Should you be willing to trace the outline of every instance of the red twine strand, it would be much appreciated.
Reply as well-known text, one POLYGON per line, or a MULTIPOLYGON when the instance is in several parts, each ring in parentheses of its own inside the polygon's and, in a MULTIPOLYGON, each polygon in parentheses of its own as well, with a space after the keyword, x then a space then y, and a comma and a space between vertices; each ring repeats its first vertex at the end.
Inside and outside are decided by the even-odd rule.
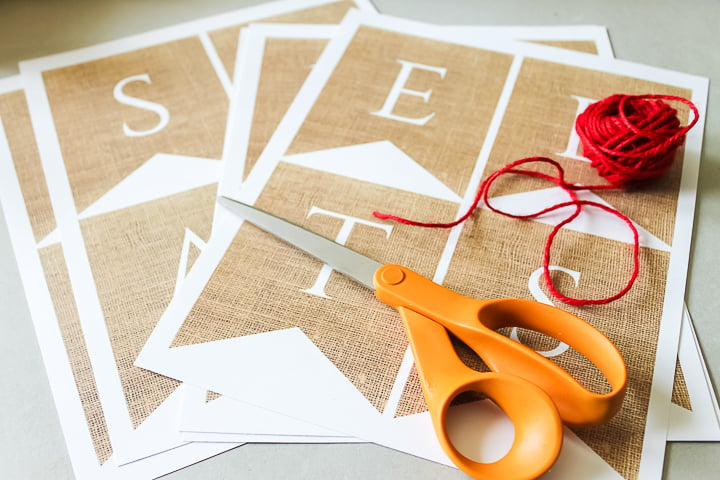
POLYGON ((686 134, 698 121, 699 113, 694 104, 684 98, 666 95, 621 95, 617 94, 592 104, 577 118, 576 129, 583 146, 583 153, 600 174, 610 184, 594 185, 582 185, 565 182, 564 170, 558 162, 546 157, 531 157, 514 161, 487 177, 480 185, 470 208, 456 220, 447 223, 415 221, 389 214, 373 212, 375 217, 408 225, 430 228, 451 228, 467 220, 481 201, 493 212, 512 218, 531 219, 562 208, 575 207, 572 213, 553 228, 545 243, 542 262, 543 274, 549 292, 563 302, 577 306, 604 304, 617 300, 629 291, 639 274, 639 238, 637 229, 629 218, 617 210, 597 202, 578 200, 576 190, 607 190, 638 186, 659 177, 671 167, 677 148, 683 144, 686 134), (616 216, 626 224, 633 234, 633 270, 627 284, 615 294, 602 299, 580 299, 567 296, 558 291, 552 280, 550 272, 550 254, 552 243, 560 230, 579 216, 584 207, 597 208, 616 216), (489 190, 494 181, 506 174, 518 174, 547 180, 556 184, 568 194, 569 201, 553 205, 533 213, 521 215, 503 211, 493 206, 489 199, 489 190), (676 110, 662 100, 677 101, 688 105, 695 116, 686 127, 680 127, 676 110), (552 166, 558 172, 555 176, 519 167, 531 163, 540 163, 552 166))

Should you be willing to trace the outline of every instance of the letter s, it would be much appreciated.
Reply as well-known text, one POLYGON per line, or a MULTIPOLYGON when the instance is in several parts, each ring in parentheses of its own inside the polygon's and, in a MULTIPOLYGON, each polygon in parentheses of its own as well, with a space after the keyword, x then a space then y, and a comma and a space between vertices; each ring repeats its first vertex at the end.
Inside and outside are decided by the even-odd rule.
MULTIPOLYGON (((539 268, 532 273, 529 279, 528 286, 534 298, 539 302, 549 305, 554 305, 548 297, 543 291, 540 286, 540 280, 542 277, 543 269, 539 268)), ((566 351, 569 347, 566 343, 561 342, 554 349, 546 351, 538 351, 536 352, 546 357, 553 357, 561 354, 566 351)), ((571 276, 577 285, 581 273, 562 267, 554 266, 550 266, 549 269, 563 272, 571 276)), ((516 341, 520 342, 518 335, 517 329, 515 326, 511 331, 510 338, 516 341)))
POLYGON ((116 84, 113 91, 114 98, 120 103, 156 113, 160 117, 157 125, 151 129, 145 130, 135 130, 129 127, 127 123, 123 123, 123 130, 125 135, 131 137, 147 136, 158 132, 167 126, 169 119, 169 112, 163 105, 129 96, 123 92, 123 88, 129 83, 138 81, 142 81, 148 84, 152 84, 148 74, 142 74, 125 78, 116 84))

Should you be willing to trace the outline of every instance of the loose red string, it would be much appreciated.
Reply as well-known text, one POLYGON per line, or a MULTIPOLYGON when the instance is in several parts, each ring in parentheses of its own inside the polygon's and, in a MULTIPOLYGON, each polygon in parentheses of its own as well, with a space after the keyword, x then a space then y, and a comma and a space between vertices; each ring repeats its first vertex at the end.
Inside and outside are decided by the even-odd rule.
POLYGON ((640 268, 638 231, 631 220, 616 209, 597 202, 579 200, 575 192, 579 190, 608 190, 639 186, 661 176, 672 166, 677 148, 683 144, 686 134, 698 121, 699 113, 694 104, 684 98, 666 95, 613 95, 591 105, 576 119, 576 129, 583 146, 583 154, 590 160, 592 165, 610 184, 582 185, 566 182, 564 168, 556 161, 546 157, 530 157, 514 161, 492 174, 481 182, 471 206, 463 215, 451 222, 422 222, 373 211, 375 217, 408 225, 432 228, 450 228, 462 223, 470 217, 481 201, 493 212, 512 218, 531 219, 562 208, 574 206, 574 212, 553 227, 544 246, 542 268, 546 285, 550 293, 563 302, 577 306, 604 304, 617 300, 628 292, 638 277, 640 268), (626 285, 614 295, 598 299, 584 299, 569 297, 558 291, 552 280, 550 272, 550 254, 552 244, 559 230, 579 216, 584 207, 594 207, 605 211, 624 221, 633 234, 633 270, 626 285), (489 198, 490 187, 500 177, 507 174, 518 174, 552 181, 568 194, 570 201, 553 205, 533 213, 520 215, 502 211, 491 204, 489 198), (695 117, 685 127, 681 127, 676 110, 663 100, 677 101, 688 105, 695 117), (529 163, 540 163, 552 166, 558 173, 554 176, 530 169, 518 168, 529 163))

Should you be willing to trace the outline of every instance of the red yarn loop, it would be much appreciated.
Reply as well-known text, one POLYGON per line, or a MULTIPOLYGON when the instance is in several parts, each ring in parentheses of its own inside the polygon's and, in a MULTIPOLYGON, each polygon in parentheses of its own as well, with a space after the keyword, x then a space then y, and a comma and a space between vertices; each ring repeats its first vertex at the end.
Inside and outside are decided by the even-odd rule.
POLYGON ((616 94, 590 105, 586 109, 576 120, 576 129, 583 146, 583 155, 589 159, 600 175, 612 184, 627 187, 638 186, 663 175, 671 166, 674 161, 676 151, 684 142, 686 133, 696 124, 699 118, 699 112, 693 103, 681 97, 665 95, 628 95, 616 94), (677 101, 685 104, 692 110, 694 117, 686 126, 681 127, 676 110, 663 100, 677 101))
POLYGON ((698 122, 699 112, 693 103, 683 98, 664 95, 613 95, 603 100, 592 104, 577 118, 576 129, 583 146, 583 153, 598 171, 610 184, 592 185, 582 185, 565 182, 563 167, 555 160, 545 157, 531 157, 514 161, 487 177, 480 185, 472 204, 466 212, 457 219, 448 223, 415 221, 393 215, 373 212, 375 217, 408 225, 432 228, 451 228, 467 220, 481 201, 493 212, 512 218, 531 219, 562 208, 575 207, 572 213, 553 228, 547 239, 544 249, 542 267, 547 288, 552 295, 563 302, 577 306, 604 304, 617 300, 628 292, 639 275, 639 237, 637 229, 631 220, 616 209, 597 202, 579 200, 576 194, 577 190, 606 190, 638 186, 658 177, 666 172, 672 165, 677 148, 683 144, 686 133, 698 122), (550 273, 550 255, 552 243, 560 230, 579 216, 584 207, 598 208, 615 216, 628 225, 633 237, 633 270, 626 285, 614 295, 599 299, 580 299, 566 296, 556 289, 550 273), (504 174, 518 174, 547 180, 555 183, 569 195, 569 201, 553 205, 529 214, 520 215, 500 210, 490 203, 489 190, 493 182, 504 174), (688 105, 695 117, 685 127, 681 127, 676 110, 662 100, 678 101, 688 105), (539 163, 552 166, 557 172, 555 176, 519 167, 530 163, 539 163))
POLYGON ((579 185, 567 183, 564 178, 564 170, 558 162, 546 157, 531 157, 514 161, 487 177, 481 184, 470 208, 460 217, 454 221, 445 223, 429 222, 419 222, 392 215, 376 212, 372 212, 374 216, 381 219, 391 220, 408 225, 432 228, 450 228, 462 223, 470 217, 477 206, 481 201, 491 211, 508 217, 520 219, 531 219, 567 207, 575 207, 574 211, 554 227, 549 235, 544 248, 542 267, 545 281, 548 290, 553 296, 566 303, 577 306, 609 303, 621 297, 629 291, 639 274, 639 238, 637 229, 631 220, 617 210, 597 202, 579 200, 576 194, 576 190, 585 190, 619 188, 606 185, 579 185), (603 210, 614 215, 627 224, 632 233, 634 241, 633 250, 633 270, 627 284, 617 293, 609 297, 598 299, 583 299, 570 297, 563 294, 555 287, 550 272, 550 256, 552 243, 558 232, 566 225, 574 220, 581 212, 584 207, 591 207, 603 210), (552 181, 565 191, 569 197, 569 201, 556 204, 528 214, 516 214, 498 209, 490 203, 489 192, 491 186, 498 178, 507 174, 518 174, 552 181), (530 163, 543 163, 553 166, 557 172, 556 176, 549 175, 535 170, 523 169, 518 167, 530 163))

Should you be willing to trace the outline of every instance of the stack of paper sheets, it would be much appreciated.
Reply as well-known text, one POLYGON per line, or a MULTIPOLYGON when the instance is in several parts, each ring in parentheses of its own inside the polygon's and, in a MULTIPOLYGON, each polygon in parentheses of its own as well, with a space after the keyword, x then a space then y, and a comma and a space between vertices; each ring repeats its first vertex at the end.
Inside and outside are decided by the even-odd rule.
MULTIPOLYGON (((579 308, 558 304, 600 328, 619 347, 628 365, 628 393, 621 412, 606 426, 566 430, 562 454, 547 478, 660 478, 666 440, 720 440, 718 409, 683 301, 708 84, 705 78, 615 60, 603 27, 440 27, 379 15, 366 0, 284 0, 20 64, 21 76, 0 80, 0 195, 36 330, 77 479, 154 478, 246 442, 373 442, 451 466, 435 439, 404 332, 396 312, 324 265, 246 224, 214 204, 217 194, 235 197, 303 225, 383 262, 401 263, 465 295, 478 298, 519 297, 557 304, 540 283, 542 243, 562 213, 523 223, 479 209, 470 221, 452 229, 429 230, 383 222, 371 216, 374 209, 426 220, 451 221, 468 207, 482 178, 513 160, 542 154, 562 162, 572 183, 598 183, 597 174, 582 156, 573 120, 590 103, 615 93, 679 95, 692 100, 700 110, 700 123, 689 132, 682 157, 661 181, 646 189, 583 194, 629 215, 640 231, 642 271, 629 294, 609 305, 579 308)), ((553 251, 553 270, 561 287, 582 298, 612 294, 628 280, 631 238, 624 224, 590 210, 565 230, 553 251)), ((565 200, 553 185, 513 179, 493 190, 494 203, 515 211, 565 200)), ((491 409, 479 411, 467 405, 456 408, 494 441, 474 447, 483 461, 499 457, 512 440, 512 427, 491 409)), ((556 343, 533 346, 572 369, 571 353, 556 343)), ((593 372, 581 369, 572 373, 593 384, 593 372)), ((471 424, 458 420, 459 436, 471 424)))

